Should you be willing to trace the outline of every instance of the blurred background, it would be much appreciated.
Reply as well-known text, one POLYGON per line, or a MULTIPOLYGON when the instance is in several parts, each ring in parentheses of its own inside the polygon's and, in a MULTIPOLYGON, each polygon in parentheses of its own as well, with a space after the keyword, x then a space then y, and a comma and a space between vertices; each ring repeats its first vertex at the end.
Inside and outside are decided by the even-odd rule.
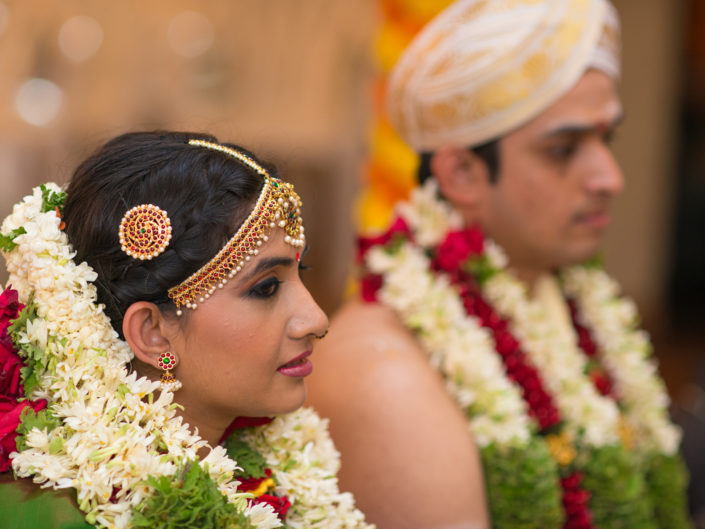
MULTIPOLYGON (((448 0, 276 0, 186 1, 0 0, 0 218, 33 186, 46 181, 66 182, 76 164, 107 138, 128 130, 163 128, 212 132, 221 139, 238 143, 277 163, 303 196, 313 269, 306 278, 316 298, 329 313, 339 305, 349 276, 354 228, 383 223, 385 199, 392 200, 405 191, 411 176, 380 184, 369 160, 375 138, 375 101, 383 74, 412 31, 448 0), (357 198, 371 179, 383 202, 357 198)), ((615 150, 627 177, 627 189, 617 203, 606 247, 607 265, 629 295, 636 299, 653 339, 672 396, 705 407, 705 400, 694 387, 705 353, 705 61, 705 3, 701 0, 614 0, 623 24, 623 78, 621 88, 627 118, 616 139, 615 150)))

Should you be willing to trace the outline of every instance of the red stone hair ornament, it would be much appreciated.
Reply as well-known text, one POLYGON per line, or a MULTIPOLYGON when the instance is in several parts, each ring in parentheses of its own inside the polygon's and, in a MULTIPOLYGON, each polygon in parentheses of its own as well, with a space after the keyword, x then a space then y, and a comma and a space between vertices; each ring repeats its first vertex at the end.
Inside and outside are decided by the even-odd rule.
POLYGON ((165 211, 152 204, 143 204, 134 207, 127 211, 123 217, 119 229, 119 237, 122 251, 133 258, 143 260, 149 260, 159 255, 168 247, 171 237, 172 229, 170 220, 165 211))

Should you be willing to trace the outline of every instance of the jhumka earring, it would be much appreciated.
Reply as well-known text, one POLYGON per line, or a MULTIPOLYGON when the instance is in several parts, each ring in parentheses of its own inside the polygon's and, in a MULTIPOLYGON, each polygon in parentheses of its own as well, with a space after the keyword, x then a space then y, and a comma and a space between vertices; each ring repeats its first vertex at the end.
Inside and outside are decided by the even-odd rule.
POLYGON ((175 355, 167 351, 161 354, 158 358, 158 367, 164 371, 160 380, 160 385, 161 389, 174 392, 178 390, 182 387, 182 383, 174 377, 171 371, 176 365, 178 361, 175 355))

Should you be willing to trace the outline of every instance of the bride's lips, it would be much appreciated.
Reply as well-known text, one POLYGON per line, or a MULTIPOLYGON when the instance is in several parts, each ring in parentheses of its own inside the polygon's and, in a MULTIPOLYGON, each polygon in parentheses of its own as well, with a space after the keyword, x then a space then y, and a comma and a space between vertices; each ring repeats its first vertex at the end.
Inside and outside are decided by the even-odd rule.
POLYGON ((313 366, 311 362, 308 358, 312 353, 310 350, 303 353, 277 369, 278 372, 284 375, 294 377, 304 377, 310 374, 313 370, 313 366))

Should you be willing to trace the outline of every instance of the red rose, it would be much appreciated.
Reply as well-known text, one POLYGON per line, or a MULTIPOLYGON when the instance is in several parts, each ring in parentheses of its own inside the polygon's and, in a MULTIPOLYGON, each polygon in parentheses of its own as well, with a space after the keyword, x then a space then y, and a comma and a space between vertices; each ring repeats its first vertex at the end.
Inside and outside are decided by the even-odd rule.
POLYGON ((357 259, 358 263, 362 263, 366 254, 373 246, 384 245, 388 243, 395 235, 400 234, 408 236, 410 232, 409 228, 405 221, 401 218, 396 218, 388 230, 384 233, 380 235, 371 237, 359 237, 357 241, 357 259))
POLYGON ((17 398, 21 396, 22 392, 22 388, 20 382, 20 370, 23 365, 23 363, 19 356, 15 353, 13 348, 8 346, 0 340, 0 395, 12 398, 17 398))
POLYGON ((460 231, 450 232, 438 248, 436 263, 439 269, 449 271, 459 270, 461 266, 469 257, 476 255, 480 255, 483 251, 484 246, 482 233, 477 228, 472 228, 460 231))
POLYGON ((20 422, 20 416, 25 408, 30 407, 36 412, 40 411, 46 407, 46 401, 42 400, 35 402, 29 401, 17 402, 15 399, 0 395, 0 472, 4 472, 10 469, 10 465, 9 454, 17 450, 16 441, 17 434, 16 430, 20 422))
POLYGON ((11 339, 7 332, 12 320, 16 319, 23 307, 18 300, 18 292, 9 288, 0 294, 0 395, 4 395, 15 398, 20 396, 22 391, 20 381, 20 369, 23 365, 22 361, 17 354, 11 339))
POLYGON ((375 302, 377 299, 377 291, 382 287, 383 281, 382 276, 372 274, 368 274, 363 276, 360 282, 361 296, 364 301, 369 302, 375 302))
POLYGON ((4 335, 12 320, 16 319, 23 307, 18 300, 18 292, 9 287, 0 294, 0 335, 4 335))
POLYGON ((285 523, 286 515, 291 504, 286 496, 275 496, 267 494, 264 494, 254 499, 253 498, 253 503, 264 503, 270 505, 281 521, 285 523))

